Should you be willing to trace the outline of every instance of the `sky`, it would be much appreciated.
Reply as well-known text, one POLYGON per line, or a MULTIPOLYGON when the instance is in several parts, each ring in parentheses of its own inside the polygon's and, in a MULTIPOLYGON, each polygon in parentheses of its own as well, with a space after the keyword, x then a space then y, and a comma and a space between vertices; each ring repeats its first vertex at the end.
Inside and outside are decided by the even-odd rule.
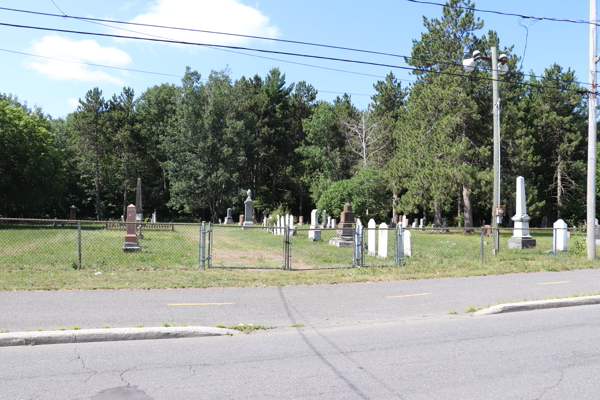
MULTIPOLYGON (((413 40, 418 40, 423 30, 423 17, 440 18, 443 7, 400 0, 343 1, 289 0, 130 0, 83 1, 79 0, 0 0, 0 7, 63 15, 115 20, 307 42, 389 53, 397 56, 377 55, 295 44, 204 33, 84 21, 0 10, 0 23, 129 36, 160 38, 189 42, 226 45, 365 61, 403 67, 408 66, 399 55, 411 55, 413 40)), ((79 101, 94 87, 100 88, 106 100, 126 87, 133 88, 137 97, 150 87, 164 83, 180 84, 186 65, 206 78, 211 71, 228 70, 233 80, 258 74, 264 78, 275 66, 285 74, 287 84, 305 81, 318 89, 318 100, 331 101, 344 93, 349 93, 355 105, 362 110, 368 106, 374 93, 373 85, 391 71, 407 86, 415 77, 404 69, 254 52, 172 44, 0 26, 0 93, 12 94, 56 118, 63 117, 76 110, 79 101)), ((554 63, 575 71, 579 81, 588 83, 588 25, 564 22, 521 20, 517 17, 475 12, 485 25, 478 35, 494 30, 498 33, 501 46, 514 46, 514 53, 524 57, 522 68, 524 72, 540 75, 554 63)), ((589 3, 583 0, 508 0, 502 1, 480 0, 475 2, 476 8, 525 15, 587 21, 589 17, 589 3)))

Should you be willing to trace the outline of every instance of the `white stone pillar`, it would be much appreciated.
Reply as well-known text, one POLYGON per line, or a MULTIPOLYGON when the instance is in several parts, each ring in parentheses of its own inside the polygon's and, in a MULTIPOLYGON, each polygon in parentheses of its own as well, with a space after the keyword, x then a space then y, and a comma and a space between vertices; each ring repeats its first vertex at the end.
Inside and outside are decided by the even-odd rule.
POLYGON ((553 239, 556 244, 556 251, 568 251, 568 237, 567 230, 568 224, 564 220, 560 219, 553 224, 553 239))
POLYGON ((377 251, 376 242, 376 233, 377 235, 376 226, 377 226, 374 220, 370 219, 368 223, 368 244, 367 242, 369 256, 370 255, 376 255, 377 251))
POLYGON ((388 252, 388 225, 384 223, 383 223, 379 225, 378 256, 380 258, 387 258, 388 252))
POLYGON ((403 245, 404 243, 404 252, 405 256, 412 257, 412 232, 409 230, 404 230, 403 245))

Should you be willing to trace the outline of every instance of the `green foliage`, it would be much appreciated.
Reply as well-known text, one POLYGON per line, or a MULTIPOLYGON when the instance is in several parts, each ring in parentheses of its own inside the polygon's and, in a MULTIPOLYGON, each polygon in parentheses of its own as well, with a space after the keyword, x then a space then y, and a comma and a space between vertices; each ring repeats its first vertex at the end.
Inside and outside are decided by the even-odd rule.
POLYGON ((34 216, 53 213, 58 208, 60 200, 66 187, 63 153, 54 146, 54 135, 49 132, 50 126, 49 122, 37 113, 31 115, 22 107, 16 107, 8 101, 0 101, 0 212, 4 215, 18 216, 22 213, 29 216, 34 216))
POLYGON ((339 215, 343 210, 344 203, 351 203, 354 214, 363 221, 373 217, 378 222, 387 221, 391 206, 390 197, 385 188, 381 172, 371 166, 360 170, 358 174, 353 178, 333 183, 325 193, 321 197, 317 203, 317 208, 327 210, 330 215, 339 215))

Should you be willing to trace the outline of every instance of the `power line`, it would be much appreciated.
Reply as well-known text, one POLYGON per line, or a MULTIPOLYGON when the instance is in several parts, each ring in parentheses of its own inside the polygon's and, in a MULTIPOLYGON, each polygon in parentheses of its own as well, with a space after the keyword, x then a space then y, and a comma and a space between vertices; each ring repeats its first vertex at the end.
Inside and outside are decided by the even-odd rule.
MULTIPOLYGON (((166 76, 182 78, 182 75, 178 75, 156 72, 124 68, 92 63, 89 63, 71 60, 61 59, 57 58, 38 55, 5 49, 0 48, 0 51, 16 54, 35 57, 47 59, 64 62, 73 63, 112 69, 118 70, 122 70, 130 72, 134 72, 150 74, 166 76)), ((318 93, 341 94, 346 94, 358 96, 372 96, 367 94, 331 91, 319 90, 318 89, 318 93)), ((200 79, 205 81, 209 79, 200 79)))
POLYGON ((66 16, 66 15, 58 6, 53 0, 50 1, 54 4, 54 6, 64 15, 62 16, 66 16))
MULTIPOLYGON (((171 40, 163 37, 104 24, 95 21, 129 25, 186 31, 248 38, 304 45, 367 53, 409 59, 435 64, 452 65, 461 67, 461 63, 447 62, 438 60, 420 59, 409 56, 347 47, 301 41, 272 38, 257 36, 214 31, 202 30, 187 28, 148 24, 136 23, 124 21, 93 18, 89 17, 73 16, 66 15, 59 9, 63 15, 26 10, 0 7, 1 10, 23 13, 53 17, 74 19, 122 30, 144 35, 171 40)), ((271 58, 228 50, 220 49, 216 49, 214 46, 206 45, 217 50, 226 51, 258 58, 272 59, 271 58)), ((417 3, 445 6, 444 4, 426 1, 408 0, 417 3)), ((493 12, 495 11, 480 10, 473 8, 457 6, 452 6, 455 8, 486 12, 493 12)), ((529 18, 546 19, 543 17, 531 17, 513 14, 522 18, 529 18)), ((304 65, 304 64, 275 59, 272 60, 294 64, 304 65)), ((368 76, 370 74, 363 74, 340 70, 339 72, 344 72, 368 76)), ((589 83, 578 81, 573 82, 588 86, 589 83)), ((325 67, 311 66, 317 68, 330 69, 325 67)), ((571 82, 571 81, 559 79, 560 81, 571 82)), ((522 74, 531 77, 535 75, 522 74)), ((409 80, 403 80, 409 82, 414 82, 409 80)), ((489 71, 489 68, 482 68, 489 71)))
POLYGON ((320 47, 341 50, 350 51, 408 59, 415 59, 424 62, 460 66, 460 63, 446 62, 438 60, 417 59, 409 56, 391 53, 374 51, 370 50, 352 48, 348 47, 302 41, 281 39, 257 36, 231 33, 178 27, 148 24, 130 22, 126 21, 92 18, 91 17, 71 16, 65 14, 61 15, 27 10, 0 7, 0 10, 31 14, 52 17, 73 19, 110 27, 115 29, 119 29, 149 36, 161 37, 145 33, 125 29, 103 24, 101 22, 130 25, 155 28, 176 30, 238 37, 263 40, 286 43, 320 47))
POLYGON ((125 68, 105 65, 78 61, 72 60, 61 59, 52 57, 38 55, 5 49, 0 48, 0 51, 16 54, 24 55, 34 57, 53 60, 57 61, 73 63, 85 65, 119 70, 149 74, 166 76, 182 78, 182 75, 178 75, 156 72, 125 68))
MULTIPOLYGON (((243 50, 300 57, 320 59, 324 60, 375 66, 408 70, 410 71, 427 72, 452 76, 465 77, 464 74, 455 73, 444 71, 437 71, 420 68, 414 68, 390 64, 386 64, 360 60, 356 60, 306 54, 260 49, 238 46, 232 46, 215 44, 179 41, 152 38, 148 38, 91 32, 67 30, 61 29, 22 25, 4 23, 0 23, 0 26, 6 26, 20 28, 29 29, 86 35, 148 41, 175 44, 192 45, 206 47, 214 47, 230 49, 243 50)), ((589 93, 589 91, 539 85, 524 82, 504 81, 504 83, 510 83, 533 87, 542 88, 558 89, 580 93, 589 93)), ((485 77, 473 77, 474 79, 492 81, 493 79, 485 77)))
POLYGON ((593 25, 600 26, 597 22, 584 20, 574 20, 558 18, 548 17, 542 17, 527 15, 512 13, 503 12, 492 10, 488 10, 480 9, 472 7, 454 6, 449 5, 435 2, 419 0, 407 0, 405 1, 422 4, 433 5, 458 9, 488 13, 506 16, 519 17, 525 19, 529 19, 544 20, 556 22, 564 22, 580 24, 588 24, 593 25))

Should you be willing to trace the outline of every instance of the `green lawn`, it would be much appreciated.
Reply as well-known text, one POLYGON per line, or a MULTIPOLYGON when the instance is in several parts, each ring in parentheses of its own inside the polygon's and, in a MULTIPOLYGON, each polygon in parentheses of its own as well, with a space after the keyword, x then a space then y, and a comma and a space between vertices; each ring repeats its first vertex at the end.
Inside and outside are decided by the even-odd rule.
POLYGON ((124 230, 106 230, 103 225, 88 223, 82 224, 82 269, 78 271, 77 237, 75 225, 58 226, 2 223, 0 227, 0 290, 27 289, 153 288, 274 285, 396 280, 452 276, 484 275, 517 272, 548 271, 598 267, 599 262, 586 260, 585 233, 574 233, 569 242, 569 252, 552 255, 552 231, 531 230, 531 234, 537 241, 536 249, 508 250, 507 243, 512 234, 512 230, 502 230, 499 255, 493 256, 491 250, 491 238, 484 237, 484 261, 481 260, 480 231, 465 235, 462 230, 440 233, 430 230, 412 230, 413 252, 412 257, 406 257, 404 266, 395 266, 395 230, 388 231, 388 258, 380 258, 369 253, 365 246, 364 268, 357 269, 339 268, 352 266, 352 248, 338 248, 327 243, 337 233, 333 230, 321 230, 321 242, 308 241, 308 230, 299 228, 292 240, 292 271, 283 271, 283 236, 274 235, 261 228, 243 229, 238 226, 217 226, 213 228, 212 243, 212 266, 225 268, 200 269, 199 252, 200 227, 196 225, 176 225, 174 231, 160 231, 144 230, 144 238, 140 242, 142 251, 138 253, 123 253, 124 230))

